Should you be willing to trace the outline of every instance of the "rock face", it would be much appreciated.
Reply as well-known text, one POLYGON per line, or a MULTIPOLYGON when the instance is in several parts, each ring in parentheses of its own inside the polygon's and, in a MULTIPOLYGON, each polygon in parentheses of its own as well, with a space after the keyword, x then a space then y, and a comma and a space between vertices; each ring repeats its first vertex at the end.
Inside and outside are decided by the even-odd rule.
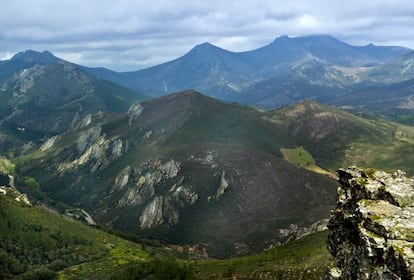
POLYGON ((329 225, 328 249, 334 258, 337 267, 332 269, 327 275, 327 279, 414 279, 414 179, 407 177, 404 172, 398 171, 393 174, 371 169, 362 169, 355 167, 351 167, 345 170, 338 170, 341 185, 338 189, 337 207, 331 213, 329 225))

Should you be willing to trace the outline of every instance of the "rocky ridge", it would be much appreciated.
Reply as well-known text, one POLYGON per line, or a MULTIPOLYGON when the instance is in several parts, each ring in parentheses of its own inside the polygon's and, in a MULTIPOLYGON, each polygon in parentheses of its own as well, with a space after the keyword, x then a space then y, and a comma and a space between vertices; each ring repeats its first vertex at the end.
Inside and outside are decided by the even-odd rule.
POLYGON ((347 169, 340 169, 338 172, 341 185, 338 189, 337 207, 331 212, 329 225, 328 249, 334 258, 337 267, 330 269, 326 279, 413 279, 414 275, 414 179, 406 176, 405 172, 399 171, 392 174, 371 169, 361 169, 354 166, 347 169))

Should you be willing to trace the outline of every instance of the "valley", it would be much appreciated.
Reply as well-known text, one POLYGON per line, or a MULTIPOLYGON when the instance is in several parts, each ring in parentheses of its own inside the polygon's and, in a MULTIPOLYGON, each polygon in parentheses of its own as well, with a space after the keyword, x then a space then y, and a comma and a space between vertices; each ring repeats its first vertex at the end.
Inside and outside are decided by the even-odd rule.
POLYGON ((2 231, 0 278, 13 279, 91 279, 161 279, 167 276, 189 279, 321 279, 332 262, 325 244, 329 214, 335 206, 338 186, 336 170, 346 166, 373 167, 390 172, 401 170, 414 175, 414 143, 411 50, 402 47, 352 46, 329 36, 319 35, 302 37, 280 37, 264 47, 251 51, 231 52, 208 43, 199 44, 182 57, 150 68, 133 72, 115 72, 108 69, 82 66, 61 59, 48 52, 26 51, 0 63, 0 186, 0 219, 2 231), (26 194, 30 204, 19 201, 26 194))

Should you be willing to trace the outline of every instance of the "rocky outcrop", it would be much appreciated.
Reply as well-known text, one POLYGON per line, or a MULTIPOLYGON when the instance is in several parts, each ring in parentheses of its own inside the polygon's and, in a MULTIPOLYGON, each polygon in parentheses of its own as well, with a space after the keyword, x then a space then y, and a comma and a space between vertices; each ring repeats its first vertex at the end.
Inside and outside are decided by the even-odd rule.
POLYGON ((14 199, 15 201, 20 202, 26 205, 31 206, 33 206, 32 205, 28 198, 26 194, 19 192, 14 186, 14 177, 10 175, 9 176, 5 176, 1 174, 0 175, 0 194, 6 196, 6 195, 14 199), (9 179, 9 183, 5 185, 5 180, 9 179))
POLYGON ((115 191, 121 190, 128 184, 130 176, 131 176, 132 169, 128 164, 128 166, 121 170, 121 171, 115 179, 115 180, 114 184, 112 188, 112 192, 115 191))
POLYGON ((338 189, 337 207, 331 212, 329 226, 328 249, 334 258, 337 267, 332 269, 327 275, 327 279, 413 279, 414 275, 414 179, 407 177, 404 172, 398 171, 392 174, 371 169, 362 169, 355 167, 351 167, 345 170, 338 170, 341 185, 338 189))
POLYGON ((143 110, 143 107, 140 102, 133 104, 130 108, 127 113, 128 121, 129 125, 131 126, 134 121, 140 116, 143 110))
POLYGON ((54 136, 50 138, 45 142, 41 145, 40 149, 42 152, 46 151, 52 147, 56 141, 58 137, 59 136, 54 136))
POLYGON ((57 170, 62 173, 73 170, 80 166, 88 164, 90 172, 94 172, 98 170, 104 170, 109 164, 123 155, 128 151, 128 141, 123 141, 119 138, 107 139, 105 134, 101 135, 101 127, 93 127, 79 135, 77 142, 77 147, 78 157, 72 161, 68 161, 58 164, 57 170))
POLYGON ((157 196, 146 206, 141 215, 139 219, 140 221, 140 227, 143 229, 147 229, 164 224, 168 226, 177 224, 179 221, 180 211, 186 207, 194 204, 198 199, 198 193, 192 192, 190 188, 182 185, 178 186, 174 185, 169 191, 169 193, 163 197, 157 196))
POLYGON ((180 163, 172 159, 165 163, 162 163, 160 159, 153 158, 146 162, 138 169, 124 168, 118 175, 112 188, 112 191, 122 190, 129 182, 137 182, 133 185, 131 185, 123 196, 118 202, 117 206, 121 207, 138 205, 154 197, 155 193, 155 186, 161 182, 176 177, 180 169, 180 163))
POLYGON ((124 193, 115 205, 119 208, 124 207, 132 207, 142 205, 144 208, 140 214, 139 219, 140 228, 147 229, 162 225, 173 225, 179 223, 180 211, 189 206, 193 205, 198 199, 198 194, 194 192, 192 186, 183 184, 184 177, 177 177, 180 171, 181 164, 173 159, 163 162, 158 158, 152 158, 140 166, 140 168, 133 168, 130 166, 123 168, 116 177, 110 193, 124 193), (175 178, 177 180, 170 181, 175 178))

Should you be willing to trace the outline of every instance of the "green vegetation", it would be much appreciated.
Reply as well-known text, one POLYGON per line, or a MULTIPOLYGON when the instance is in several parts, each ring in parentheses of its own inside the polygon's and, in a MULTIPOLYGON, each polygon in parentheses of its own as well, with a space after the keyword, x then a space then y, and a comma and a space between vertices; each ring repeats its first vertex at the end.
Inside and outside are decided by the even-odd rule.
POLYGON ((284 159, 294 164, 302 167, 306 169, 317 173, 324 174, 329 174, 329 172, 323 169, 316 165, 315 161, 310 153, 307 151, 301 146, 302 147, 292 148, 291 149, 285 148, 281 148, 280 150, 282 154, 284 159))
MULTIPOLYGON (((69 220, 60 215, 46 212, 42 209, 25 205, 14 201, 12 192, 10 189, 8 195, 0 195, 0 279, 7 279, 19 276, 19 279, 52 279, 63 269, 89 262, 110 262, 113 267, 133 261, 144 261, 148 259, 148 254, 142 250, 140 245, 124 240, 74 221, 69 220)), ((105 269, 105 267, 94 266, 96 270, 105 269)))
POLYGON ((284 159, 285 159, 292 163, 299 165, 303 167, 308 167, 314 165, 315 165, 315 161, 310 153, 307 151, 302 147, 299 147, 290 149, 286 148, 281 148, 281 151, 283 155, 284 159))
POLYGON ((309 235, 301 239, 289 242, 282 246, 271 249, 255 255, 225 260, 207 261, 199 261, 194 264, 194 268, 197 276, 201 279, 293 279, 322 279, 332 261, 331 257, 326 248, 326 242, 327 232, 322 232, 309 235))
POLYGON ((0 174, 6 174, 13 175, 15 172, 16 165, 13 162, 8 159, 4 157, 0 156, 0 174))
POLYGON ((325 246, 326 232, 309 235, 299 240, 289 242, 283 246, 268 250, 258 254, 249 256, 224 260, 210 260, 194 261, 179 259, 171 252, 158 248, 140 245, 114 236, 96 229, 41 208, 33 207, 14 201, 14 194, 10 191, 6 196, 0 195, 0 279, 120 279, 181 279, 185 280, 198 279, 228 279, 232 277, 256 279, 263 275, 270 276, 274 279, 318 279, 322 276, 330 262, 329 256, 325 246))
MULTIPOLYGON (((414 174, 414 159, 409 157, 414 148, 414 131, 413 127, 381 120, 363 118, 332 107, 312 102, 303 102, 294 106, 274 111, 271 120, 283 124, 284 129, 288 131, 293 137, 293 142, 297 146, 301 146, 312 155, 318 165, 325 169, 332 171, 347 165, 372 166, 389 171, 400 169, 405 170, 409 173, 414 174)), ((306 163, 304 154, 298 159, 298 150, 293 158, 297 163, 306 163)))

